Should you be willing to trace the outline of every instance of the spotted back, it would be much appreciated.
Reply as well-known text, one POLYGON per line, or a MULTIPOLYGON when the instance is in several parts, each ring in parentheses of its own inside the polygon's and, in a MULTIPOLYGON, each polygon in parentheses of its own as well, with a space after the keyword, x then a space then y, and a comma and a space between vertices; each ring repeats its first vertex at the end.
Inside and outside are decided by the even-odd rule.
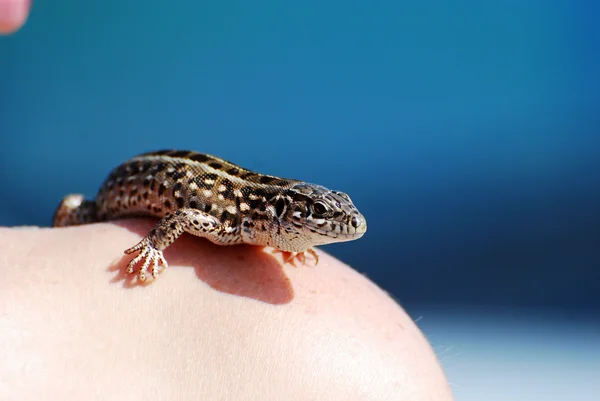
POLYGON ((110 219, 119 217, 136 215, 162 217, 180 208, 192 208, 201 210, 216 217, 226 225, 233 227, 238 226, 245 215, 255 213, 258 217, 267 200, 296 184, 297 180, 286 179, 256 173, 214 156, 196 152, 175 150, 164 150, 144 154, 133 158, 115 168, 110 174, 102 186, 96 198, 100 219, 110 219))

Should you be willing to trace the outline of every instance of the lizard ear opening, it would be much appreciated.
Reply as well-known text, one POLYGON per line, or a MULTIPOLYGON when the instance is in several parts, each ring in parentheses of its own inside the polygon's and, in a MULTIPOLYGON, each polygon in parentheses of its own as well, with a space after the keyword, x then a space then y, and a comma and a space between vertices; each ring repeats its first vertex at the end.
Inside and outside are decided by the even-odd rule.
POLYGON ((286 211, 287 207, 286 201, 283 197, 280 197, 276 200, 275 205, 275 209, 276 215, 278 218, 282 218, 286 211))

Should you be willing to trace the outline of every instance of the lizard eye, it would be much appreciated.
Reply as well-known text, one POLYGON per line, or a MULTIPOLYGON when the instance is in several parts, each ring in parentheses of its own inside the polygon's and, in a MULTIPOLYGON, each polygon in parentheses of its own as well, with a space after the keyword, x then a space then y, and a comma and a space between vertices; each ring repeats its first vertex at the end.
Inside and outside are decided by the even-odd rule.
POLYGON ((320 202, 318 202, 314 204, 313 208, 315 213, 318 214, 325 214, 328 212, 328 208, 327 207, 324 203, 320 202))

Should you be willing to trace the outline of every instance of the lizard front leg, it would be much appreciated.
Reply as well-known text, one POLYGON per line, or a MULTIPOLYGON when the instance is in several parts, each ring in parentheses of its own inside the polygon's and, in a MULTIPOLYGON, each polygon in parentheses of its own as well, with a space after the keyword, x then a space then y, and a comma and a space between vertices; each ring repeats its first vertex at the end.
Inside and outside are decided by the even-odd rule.
POLYGON ((209 239, 211 242, 223 244, 225 238, 230 237, 231 229, 222 225, 217 218, 200 210, 191 208, 181 208, 161 219, 156 225, 139 243, 125 251, 126 255, 139 251, 139 254, 128 263, 127 270, 128 273, 133 273, 135 265, 139 262, 142 261, 138 276, 141 281, 145 281, 148 268, 152 266, 151 272, 154 279, 158 278, 160 263, 167 269, 168 265, 163 255, 163 250, 173 243, 183 232, 187 232, 191 234, 209 239))

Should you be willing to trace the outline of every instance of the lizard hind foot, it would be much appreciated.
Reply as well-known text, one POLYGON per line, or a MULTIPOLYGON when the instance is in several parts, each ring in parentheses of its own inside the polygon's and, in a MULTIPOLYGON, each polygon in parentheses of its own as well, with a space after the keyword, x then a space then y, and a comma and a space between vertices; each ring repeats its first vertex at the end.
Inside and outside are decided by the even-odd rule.
POLYGON ((155 280, 159 274, 159 267, 160 263, 166 269, 168 266, 162 251, 157 249, 148 242, 147 238, 145 238, 134 246, 124 251, 125 254, 131 254, 138 251, 140 253, 129 262, 126 271, 133 274, 135 265, 141 261, 143 261, 138 273, 139 280, 143 282, 146 281, 148 269, 151 264, 152 268, 151 273, 155 280))

